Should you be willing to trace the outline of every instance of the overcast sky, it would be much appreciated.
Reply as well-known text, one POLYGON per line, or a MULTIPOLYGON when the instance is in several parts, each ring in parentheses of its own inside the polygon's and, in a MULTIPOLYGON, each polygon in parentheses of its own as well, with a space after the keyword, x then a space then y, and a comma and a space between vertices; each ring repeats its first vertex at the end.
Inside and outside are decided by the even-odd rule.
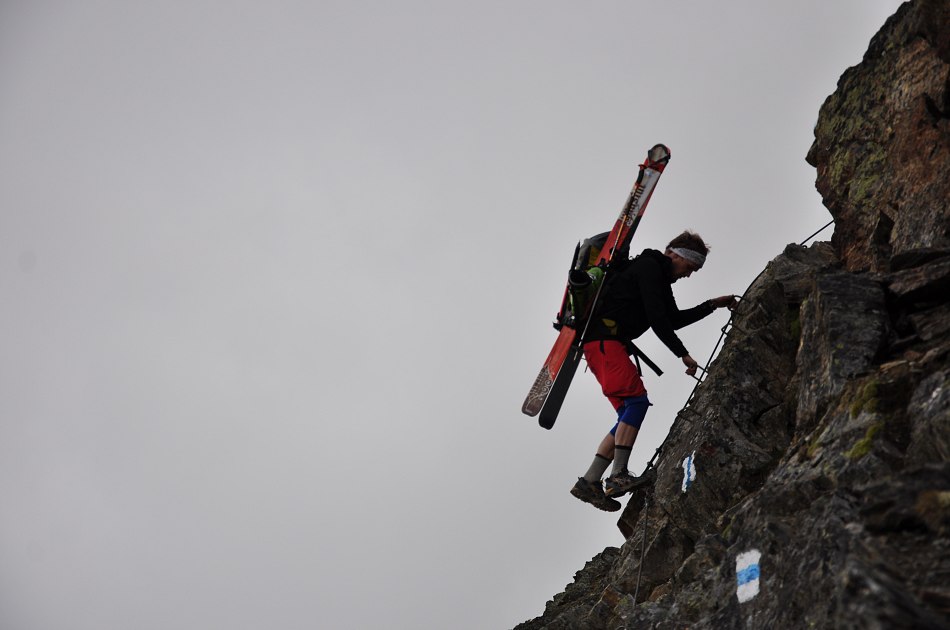
MULTIPOLYGON (((7 630, 174 630, 507 628, 536 615, 594 554, 623 542, 611 516, 568 495, 614 416, 590 374, 579 373, 556 427, 547 433, 519 407, 556 335, 551 327, 575 240, 611 228, 648 147, 665 142, 673 153, 632 248, 661 247, 684 227, 698 230, 713 247, 705 270, 675 286, 680 306, 744 289, 771 258, 829 221, 805 159, 819 107, 899 2, 895 0, 508 2, 231 0, 1 0, 0 15, 0 628, 7 630)), ((654 402, 630 465, 638 473, 662 441, 693 385, 677 359, 647 332, 641 346, 667 373, 645 379, 654 402)), ((681 334, 693 357, 705 363, 728 316, 722 310, 681 334)))

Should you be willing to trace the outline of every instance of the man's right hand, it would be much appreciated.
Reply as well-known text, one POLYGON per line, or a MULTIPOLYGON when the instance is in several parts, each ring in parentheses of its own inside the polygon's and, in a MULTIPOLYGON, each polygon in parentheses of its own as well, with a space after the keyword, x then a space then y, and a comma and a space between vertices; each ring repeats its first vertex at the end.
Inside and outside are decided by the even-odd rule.
POLYGON ((736 295, 727 295, 709 300, 714 309, 725 307, 734 312, 739 303, 736 295))
POLYGON ((698 367, 698 363, 688 354, 682 357, 682 361, 687 367, 686 374, 690 376, 694 376, 698 367))

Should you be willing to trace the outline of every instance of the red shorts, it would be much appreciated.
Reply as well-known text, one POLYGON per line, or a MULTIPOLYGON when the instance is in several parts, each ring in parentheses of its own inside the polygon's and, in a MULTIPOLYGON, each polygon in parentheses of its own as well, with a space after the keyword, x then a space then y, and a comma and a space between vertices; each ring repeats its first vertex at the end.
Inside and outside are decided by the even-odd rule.
POLYGON ((600 384, 604 395, 608 398, 615 409, 619 409, 624 399, 633 397, 644 396, 648 393, 641 379, 639 372, 627 353, 623 343, 615 340, 593 341, 584 344, 584 355, 590 369, 600 384))

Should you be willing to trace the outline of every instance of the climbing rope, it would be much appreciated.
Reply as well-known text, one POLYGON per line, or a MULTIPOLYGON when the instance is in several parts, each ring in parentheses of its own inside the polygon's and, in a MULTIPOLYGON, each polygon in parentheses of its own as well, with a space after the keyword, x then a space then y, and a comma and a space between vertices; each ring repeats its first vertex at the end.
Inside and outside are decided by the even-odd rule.
POLYGON ((647 530, 647 526, 649 502, 648 498, 645 496, 642 510, 643 518, 643 524, 640 557, 635 591, 633 600, 635 605, 636 605, 641 579, 643 563, 645 553, 647 530))
MULTIPOLYGON (((704 366, 697 368, 702 372, 702 376, 693 375, 696 383, 687 398, 683 406, 677 414, 677 416, 686 411, 695 394, 707 375, 709 366, 716 355, 724 340, 734 325, 734 320, 739 308, 737 306, 736 310, 731 312, 729 319, 721 329, 721 333, 717 341, 704 366)), ((801 247, 813 239, 819 234, 833 224, 835 220, 832 220, 797 244, 801 247)), ((765 268, 753 280, 746 288, 742 295, 737 297, 741 305, 744 302, 748 302, 746 295, 750 289, 766 271, 767 267, 765 268)), ((662 444, 657 450, 648 464, 647 469, 654 465, 656 459, 662 450, 662 444)))
POLYGON ((830 221, 818 230, 805 239, 799 243, 799 246, 803 246, 811 240, 821 232, 834 223, 834 219, 830 221))

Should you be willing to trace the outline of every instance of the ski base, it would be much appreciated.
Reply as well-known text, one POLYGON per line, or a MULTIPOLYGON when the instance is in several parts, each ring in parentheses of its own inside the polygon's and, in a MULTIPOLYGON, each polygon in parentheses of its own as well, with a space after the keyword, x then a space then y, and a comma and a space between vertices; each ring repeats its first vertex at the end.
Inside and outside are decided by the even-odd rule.
POLYGON ((577 331, 568 327, 562 327, 553 347, 543 365, 522 406, 522 413, 531 416, 536 416, 541 412, 554 387, 557 378, 563 367, 564 363, 577 336, 577 331))

